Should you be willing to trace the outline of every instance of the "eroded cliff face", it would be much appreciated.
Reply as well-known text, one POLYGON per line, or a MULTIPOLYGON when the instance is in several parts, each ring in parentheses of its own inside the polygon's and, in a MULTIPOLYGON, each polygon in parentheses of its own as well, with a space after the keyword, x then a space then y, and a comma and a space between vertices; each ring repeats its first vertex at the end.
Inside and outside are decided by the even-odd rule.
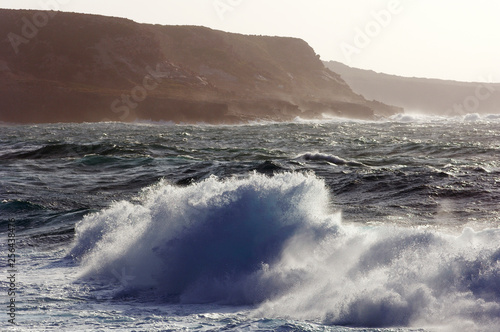
POLYGON ((72 13, 0 10, 0 121, 28 123, 39 122, 126 121, 144 119, 187 122, 232 123, 256 119, 289 120, 299 116, 307 118, 320 117, 322 113, 359 118, 371 118, 375 114, 386 115, 401 111, 397 108, 365 100, 362 96, 355 94, 339 75, 325 68, 311 47, 303 40, 292 38, 241 35, 192 26, 165 26, 140 24, 125 19, 72 13))

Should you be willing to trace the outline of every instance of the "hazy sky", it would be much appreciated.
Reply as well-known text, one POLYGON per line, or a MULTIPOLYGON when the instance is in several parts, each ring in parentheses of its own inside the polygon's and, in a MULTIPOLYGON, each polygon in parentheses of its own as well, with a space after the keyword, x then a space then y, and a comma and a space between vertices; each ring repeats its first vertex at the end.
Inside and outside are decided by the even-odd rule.
POLYGON ((356 67, 405 76, 430 77, 468 81, 500 81, 500 1, 496 0, 195 0, 144 0, 140 1, 116 0, 0 0, 0 8, 21 8, 38 9, 53 8, 65 11, 100 14, 130 18, 138 22, 172 25, 201 25, 221 30, 248 34, 292 36, 306 40, 324 60, 335 60, 356 67))

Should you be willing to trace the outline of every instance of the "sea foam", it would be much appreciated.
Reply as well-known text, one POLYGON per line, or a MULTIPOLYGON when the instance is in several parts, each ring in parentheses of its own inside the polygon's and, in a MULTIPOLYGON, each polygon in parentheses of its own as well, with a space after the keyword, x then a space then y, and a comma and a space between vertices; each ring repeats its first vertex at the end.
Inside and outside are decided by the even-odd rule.
POLYGON ((324 184, 313 176, 287 173, 270 177, 254 174, 246 178, 222 180, 212 177, 202 182, 186 187, 178 187, 162 182, 143 191, 140 203, 117 202, 108 209, 85 217, 76 227, 76 240, 70 255, 82 260, 86 276, 112 276, 123 271, 134 277, 127 288, 155 289, 167 296, 176 295, 183 302, 225 302, 241 304, 260 302, 294 284, 296 276, 270 275, 269 267, 280 263, 284 249, 291 240, 301 236, 309 236, 312 244, 338 233, 339 218, 327 212, 328 204, 328 194, 324 184))
POLYGON ((436 327, 491 331, 500 325, 500 230, 495 229, 478 232, 466 228, 459 236, 448 235, 434 231, 390 226, 342 225, 339 214, 329 210, 331 198, 324 182, 312 174, 284 173, 270 177, 253 173, 248 176, 223 180, 213 177, 186 187, 175 186, 163 181, 144 190, 137 202, 117 202, 107 209, 87 216, 76 226, 76 239, 70 254, 81 262, 83 280, 90 277, 116 284, 116 289, 128 296, 155 295, 160 298, 188 303, 255 304, 255 315, 269 317, 291 317, 337 325, 372 327, 401 326, 436 327))

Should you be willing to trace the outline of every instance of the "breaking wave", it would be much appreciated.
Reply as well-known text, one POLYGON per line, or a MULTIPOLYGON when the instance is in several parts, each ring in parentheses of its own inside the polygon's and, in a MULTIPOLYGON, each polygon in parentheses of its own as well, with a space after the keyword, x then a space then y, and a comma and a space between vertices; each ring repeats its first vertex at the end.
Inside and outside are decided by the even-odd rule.
POLYGON ((494 229, 477 232, 467 228, 459 235, 449 235, 429 230, 360 224, 342 224, 340 214, 329 210, 331 198, 323 181, 312 174, 283 173, 270 177, 252 172, 249 176, 221 180, 215 177, 184 187, 175 186, 163 181, 142 191, 137 202, 117 202, 107 209, 86 216, 76 227, 76 239, 70 255, 80 262, 83 280, 94 278, 114 284, 120 295, 149 298, 153 294, 162 299, 184 303, 221 303, 239 305, 255 304, 255 315, 313 320, 336 325, 370 327, 415 326, 445 327, 450 329, 494 331, 500 323, 500 230, 494 229))
POLYGON ((333 155, 326 154, 320 153, 306 153, 299 157, 307 161, 323 161, 328 162, 332 164, 338 165, 357 166, 363 166, 365 165, 361 163, 356 161, 349 161, 337 156, 333 155))
POLYGON ((448 122, 452 121, 465 122, 473 122, 478 121, 497 122, 500 118, 500 114, 488 114, 470 113, 458 115, 439 115, 435 114, 413 113, 399 113, 386 118, 390 121, 399 122, 418 122, 416 123, 425 122, 448 122))

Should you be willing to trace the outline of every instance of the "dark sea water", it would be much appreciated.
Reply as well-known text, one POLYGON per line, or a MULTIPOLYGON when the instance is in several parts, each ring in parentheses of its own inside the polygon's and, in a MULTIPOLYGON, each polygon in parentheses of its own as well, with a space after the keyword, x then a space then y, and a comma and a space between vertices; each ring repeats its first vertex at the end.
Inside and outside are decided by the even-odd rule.
MULTIPOLYGON (((0 125, 0 217, 2 258, 6 276, 9 226, 15 225, 16 315, 17 330, 96 330, 301 331, 498 331, 500 316, 500 116, 469 115, 459 118, 400 116, 377 122, 337 120, 222 126, 145 123, 53 124, 25 126, 0 125)), ((1 278, 2 293, 8 305, 9 280, 1 278)), ((1 330, 11 326, 5 304, 1 330)))

